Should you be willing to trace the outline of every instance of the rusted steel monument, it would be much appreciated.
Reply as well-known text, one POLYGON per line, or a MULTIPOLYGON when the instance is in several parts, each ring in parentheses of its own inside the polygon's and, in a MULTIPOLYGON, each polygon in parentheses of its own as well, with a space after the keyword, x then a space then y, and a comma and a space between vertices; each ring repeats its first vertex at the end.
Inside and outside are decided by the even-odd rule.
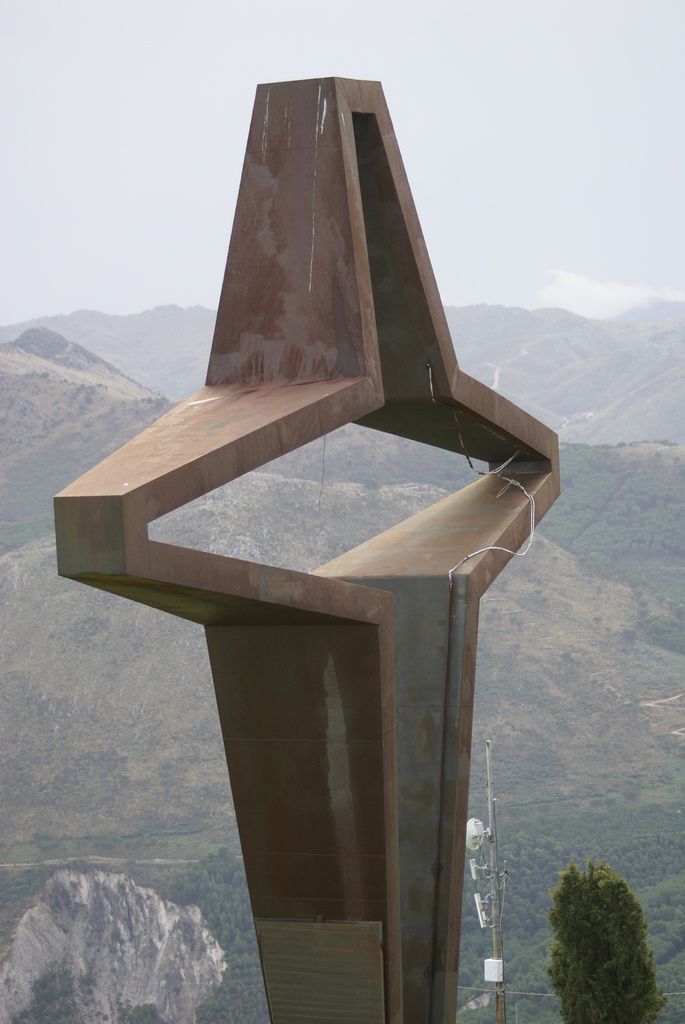
POLYGON ((459 369, 380 84, 331 78, 258 87, 205 386, 56 497, 55 508, 59 574, 201 623, 206 634, 272 1024, 450 1024, 454 1022, 479 599, 559 492, 558 445, 551 430, 459 369), (350 421, 467 455, 500 469, 307 575, 150 541, 148 523, 219 486, 350 421))

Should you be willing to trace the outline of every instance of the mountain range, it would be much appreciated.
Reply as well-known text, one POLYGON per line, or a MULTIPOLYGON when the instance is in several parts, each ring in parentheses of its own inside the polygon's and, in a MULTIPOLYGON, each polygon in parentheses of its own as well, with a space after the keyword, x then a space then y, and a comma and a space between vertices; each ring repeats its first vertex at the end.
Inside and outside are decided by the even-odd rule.
MULTIPOLYGON (((223 842, 237 850, 237 837, 212 686, 201 630, 191 624, 56 577, 48 501, 56 490, 167 409, 162 393, 165 364, 153 345, 134 354, 158 390, 152 391, 79 342, 34 325, 0 346, 0 496, 2 500, 0 574, 2 685, 0 689, 0 884, 16 894, 0 917, 0 950, 31 898, 31 884, 16 888, 16 867, 85 855, 126 859, 135 874, 145 860, 193 858, 223 842)), ((651 443, 562 445, 562 496, 544 521, 528 556, 514 561, 487 594, 481 613, 472 786, 474 813, 479 813, 484 738, 493 737, 502 821, 517 836, 538 824, 544 811, 546 837, 573 822, 575 842, 588 849, 611 821, 613 844, 638 842, 640 813, 656 812, 662 836, 684 807, 685 673, 682 506, 685 495, 685 446, 657 440, 651 443)), ((151 524, 153 537, 306 570, 417 511, 472 479, 465 459, 350 425, 151 524)), ((504 364, 526 336, 532 372, 521 380, 573 378, 572 365, 604 364, 586 333, 589 323, 616 360, 621 331, 568 314, 472 308, 449 314, 453 332, 461 337, 460 362, 480 360, 483 378, 500 386, 526 357, 504 364)), ((662 944, 664 970, 675 970, 685 952, 685 920, 663 926, 676 929, 675 945, 662 944)), ((542 870, 553 875, 559 850, 546 838, 535 841, 548 854, 542 870)), ((545 984, 521 953, 520 985, 545 984)), ((528 933, 544 946, 544 907, 528 933)), ((675 887, 685 867, 679 861, 664 868, 675 887)), ((165 306, 162 318, 183 322, 184 312, 165 306)), ((194 310, 196 325, 213 314, 194 310)), ((651 923, 661 928, 661 903, 651 923)), ((658 347, 655 332, 644 343, 658 347)))
POLYGON ((168 401, 123 375, 108 362, 46 328, 29 328, 13 341, 0 345, 0 551, 52 531, 51 499, 55 493, 80 474, 168 409, 168 401))
POLYGON ((447 308, 448 320, 461 365, 469 372, 526 408, 558 432, 561 440, 611 444, 641 440, 666 440, 685 443, 685 411, 681 400, 685 386, 685 320, 640 322, 590 320, 561 309, 529 310, 492 306, 447 308))
MULTIPOLYGON (((557 430, 562 440, 612 444, 640 440, 665 440, 685 444, 685 406, 681 400, 685 383, 685 319, 677 304, 666 304, 670 319, 660 319, 664 309, 653 307, 654 320, 591 320, 560 309, 527 310, 515 307, 487 306, 447 307, 446 313, 460 365, 469 373, 490 384, 557 430)), ((118 316, 86 310, 0 327, 0 341, 14 341, 24 330, 39 327, 54 331, 112 363, 141 384, 178 400, 203 384, 216 313, 202 307, 163 306, 137 314, 118 316)))
MULTIPOLYGON (((165 399, 133 382, 101 358, 47 330, 33 328, 0 348, 0 390, 5 398, 0 450, 6 552, 0 579, 3 613, 3 677, 0 755, 2 843, 7 850, 42 834, 68 839, 94 833, 134 833, 213 829, 230 820, 224 765, 201 632, 186 623, 57 578, 52 539, 46 528, 51 493, 168 408, 165 399), (21 532, 39 539, 21 546, 21 532), (87 790, 71 782, 88 776, 87 790), (41 757, 26 758, 35 746, 41 757)), ((480 697, 502 736, 510 800, 527 803, 532 774, 545 797, 597 794, 607 786, 607 770, 639 782, 647 768, 651 785, 677 780, 685 728, 685 701, 679 687, 685 666, 682 589, 685 542, 679 525, 685 487, 685 448, 655 442, 617 447, 573 445, 562 447, 563 496, 545 520, 530 555, 504 573, 483 604, 480 697), (605 721, 616 723, 612 767, 605 766, 605 721), (558 742, 561 725, 575 736, 571 745, 558 742)), ((150 525, 153 537, 306 571, 467 483, 472 473, 461 457, 351 425, 255 472, 150 525)))

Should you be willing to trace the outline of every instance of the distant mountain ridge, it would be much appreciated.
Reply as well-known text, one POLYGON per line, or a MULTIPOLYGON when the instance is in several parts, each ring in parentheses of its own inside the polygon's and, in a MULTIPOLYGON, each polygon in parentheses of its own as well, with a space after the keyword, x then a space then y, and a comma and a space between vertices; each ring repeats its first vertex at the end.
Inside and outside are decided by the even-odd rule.
MULTIPOLYGON (((0 558, 0 622, 3 685, 0 689, 0 844, 4 861, 53 860, 69 854, 196 857, 202 846, 238 842, 219 724, 200 627, 57 577, 49 507, 51 494, 169 408, 167 402, 76 342, 43 328, 32 328, 0 347, 0 521, 0 541, 13 534, 0 558)), ((545 991, 545 892, 576 846, 541 851, 559 823, 596 830, 600 856, 608 856, 601 839, 609 829, 614 849, 645 839, 638 809, 653 809, 662 846, 666 821, 677 835, 683 800, 685 722, 682 578, 685 555, 682 522, 685 446, 633 444, 616 447, 561 445, 563 490, 526 559, 516 559, 484 598, 481 613, 470 810, 478 814, 484 739, 494 736, 503 835, 528 835, 535 856, 517 840, 510 843, 513 886, 507 924, 512 989, 545 991)), ((218 490, 151 525, 152 538, 306 570, 462 485, 473 477, 463 458, 350 425, 218 490)), ((658 379, 678 370, 678 338, 652 331, 657 325, 603 324, 560 311, 485 309, 459 310, 452 326, 463 368, 481 367, 483 379, 501 389, 517 386, 549 405, 571 396, 631 405, 642 415, 664 402, 658 379), (638 373, 632 349, 643 336, 647 354, 638 373), (657 353, 666 361, 673 349, 673 366, 654 369, 657 353), (610 368, 604 384, 592 380, 602 366, 610 368)), ((54 892, 67 910, 76 892, 76 916, 87 940, 71 936, 67 912, 54 921, 43 897, 21 933, 29 946, 22 998, 5 1009, 18 1011, 52 948, 78 966, 71 976, 83 1024, 112 1020, 110 993, 121 994, 139 1012, 125 1022, 174 1018, 156 954, 169 949, 175 979, 185 968, 177 930, 159 929, 159 919, 197 925, 185 912, 89 873, 88 893, 70 870, 54 892), (143 943, 126 942, 129 918, 143 943), (80 997, 93 983, 97 1006, 80 997), (114 902, 127 914, 119 923, 114 902)), ((670 847, 660 884, 667 893, 663 910, 655 882, 651 908, 666 990, 681 989, 685 929, 671 914, 685 890, 685 877, 670 847)), ((29 901, 30 870, 0 870, 0 960, 29 901)), ((481 985, 482 953, 472 915, 461 939, 465 985, 481 985)), ((168 370, 160 345, 139 341, 136 352, 156 379, 168 370)), ((529 1004, 524 1019, 549 1024, 555 1018, 529 1004)), ((166 307, 157 325, 184 319, 166 307)), ((248 1021, 239 1006, 232 1015, 213 1019, 248 1021)), ((182 907, 196 897, 170 897, 182 907)))
POLYGON ((30 328, 15 340, 0 345, 0 549, 16 546, 52 530, 51 497, 74 477, 90 467, 168 409, 168 401, 121 373, 113 365, 76 343, 44 328, 30 328))
POLYGON ((54 331, 110 362, 144 386, 177 399, 189 394, 204 382, 216 312, 199 306, 185 308, 169 305, 130 315, 107 314, 92 310, 78 310, 70 314, 42 317, 21 323, 0 327, 0 341, 12 341, 29 328, 40 327, 54 331))
POLYGON ((92 378, 94 382, 115 390, 124 397, 148 397, 148 390, 124 374, 109 362, 76 342, 67 339, 58 333, 42 327, 34 327, 26 330, 15 340, 0 344, 0 372, 10 375, 19 375, 48 372, 53 376, 68 380, 92 378))
MULTIPOLYGON (((5 388, 2 462, 9 478, 0 491, 20 527, 30 528, 38 512, 45 516, 38 542, 6 551, 0 573, 4 663, 0 733, 1 817, 7 844, 45 833, 62 836, 125 831, 220 830, 231 818, 219 727, 198 628, 56 577, 48 506, 58 478, 65 483, 167 408, 166 402, 77 347, 43 331, 0 350, 28 370, 21 376, 0 375, 0 389, 5 388)), ((685 556, 677 527, 677 505, 685 477, 685 450, 674 446, 638 445, 612 449, 580 447, 561 451, 565 491, 547 519, 531 554, 505 574, 484 602, 481 659, 487 705, 504 732, 515 719, 518 741, 503 744, 509 798, 525 802, 532 774, 541 793, 581 796, 600 791, 608 781, 599 769, 604 752, 604 715, 616 717, 615 754, 625 776, 668 780, 682 748, 674 732, 685 725, 681 705, 657 703, 680 692, 684 656, 671 642, 677 624, 661 599, 667 587, 676 592, 685 556), (548 750, 560 707, 569 718, 580 699, 594 717, 591 729, 586 722, 570 749, 548 750), (644 591, 640 596, 626 576, 611 571, 613 564, 632 567, 644 591), (598 607, 596 571, 606 572, 598 607), (517 638, 536 635, 536 643, 519 649, 517 638), (573 758, 581 747, 583 769, 574 769, 573 758)), ((300 449, 150 525, 152 538, 305 571, 469 482, 472 474, 463 458, 353 425, 300 449)))
POLYGON ((618 315, 617 320, 640 321, 659 321, 685 318, 685 301, 654 298, 646 305, 628 310, 618 315))
MULTIPOLYGON (((39 862, 76 854, 194 858, 203 847, 238 842, 218 719, 201 627, 57 577, 48 503, 53 492, 166 410, 168 402, 77 345, 45 330, 33 330, 0 348, 0 497, 15 519, 0 526, 26 532, 0 555, 0 623, 3 685, 0 689, 0 809, 2 862, 39 862)), ((662 817, 677 832, 683 801, 685 721, 682 577, 685 551, 681 522, 685 477, 685 448, 664 443, 617 446, 561 445, 563 494, 545 519, 527 558, 515 560, 482 601, 470 809, 478 814, 484 738, 494 736, 504 839, 514 821, 535 846, 545 846, 558 821, 588 822, 598 838, 610 827, 615 849, 628 831, 633 844, 640 838, 626 814, 649 806, 664 844, 662 817)), ((456 489, 474 476, 462 457, 350 425, 275 462, 151 524, 153 539, 306 570, 456 489)), ((498 388, 521 363, 551 381, 562 359, 574 357, 577 373, 602 345, 612 358, 614 339, 593 321, 593 341, 583 337, 584 320, 559 311, 488 310, 458 324, 462 367, 482 357, 489 382, 499 369, 498 388), (490 367, 478 341, 487 318, 498 343, 490 367), (504 327, 517 329, 513 348, 504 327)), ((545 991, 546 890, 575 847, 559 846, 527 866, 518 841, 510 847, 516 874, 508 928, 520 926, 539 944, 523 956, 512 956, 512 988, 545 991)), ((669 989, 679 989, 685 932, 669 915, 685 886, 670 852, 661 882, 670 905, 654 912, 661 948, 669 989)), ((19 870, 0 870, 0 957, 29 901, 19 870)), ((474 940, 466 984, 481 985, 482 955, 474 940)), ((114 970, 123 964, 120 945, 103 967, 114 970)), ((526 1009, 526 1021, 550 1024, 552 1019, 526 1009)))
MULTIPOLYGON (((653 307, 655 320, 631 318, 604 321, 588 319, 561 309, 526 310, 521 308, 483 305, 445 308, 460 367, 506 395, 560 432, 561 440, 611 444, 644 440, 665 440, 675 443, 685 443, 685 316, 661 320, 662 304, 653 307)), ((199 305, 185 309, 171 305, 124 316, 81 310, 64 316, 48 317, 0 328, 0 341, 12 341, 26 328, 41 327, 53 330, 112 363, 137 382, 177 400, 203 385, 216 313, 199 305)), ((679 303, 669 303, 669 313, 680 313, 679 303)))
POLYGON ((685 441, 685 404, 682 400, 685 383, 685 320, 647 322, 593 321, 561 309, 530 310, 493 306, 473 306, 460 308, 446 307, 447 317, 461 367, 526 408, 559 432, 560 440, 610 444, 646 440, 685 441))

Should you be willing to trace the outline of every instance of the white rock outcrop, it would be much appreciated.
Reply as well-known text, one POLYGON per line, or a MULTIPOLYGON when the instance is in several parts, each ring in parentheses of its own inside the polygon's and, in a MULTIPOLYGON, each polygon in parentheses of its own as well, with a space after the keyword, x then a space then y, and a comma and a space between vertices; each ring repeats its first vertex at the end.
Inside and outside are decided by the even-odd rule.
POLYGON ((31 1004, 33 982, 49 968, 63 963, 71 971, 81 1021, 117 1021, 117 1004, 139 1005, 153 1004, 160 1017, 169 1024, 193 1024, 196 1008, 221 978, 224 968, 224 953, 202 920, 200 910, 194 906, 180 907, 161 898, 153 889, 140 887, 127 876, 94 869, 83 872, 61 868, 50 878, 37 904, 26 912, 19 923, 10 952, 0 968, 0 1024, 10 1024, 12 1017, 31 1004))

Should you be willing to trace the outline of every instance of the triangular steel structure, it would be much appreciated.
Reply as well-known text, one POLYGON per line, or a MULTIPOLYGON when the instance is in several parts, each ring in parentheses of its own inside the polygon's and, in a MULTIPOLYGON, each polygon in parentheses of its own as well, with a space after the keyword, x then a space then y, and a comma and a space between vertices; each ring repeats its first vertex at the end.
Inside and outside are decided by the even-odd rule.
POLYGON ((454 1024, 479 599, 530 531, 559 494, 558 439, 549 429, 494 391, 460 371, 380 84, 334 78, 259 86, 255 101, 206 385, 56 497, 55 510, 59 574, 201 623, 206 632, 272 1022, 362 1021, 366 1024, 454 1024), (501 465, 515 485, 504 489, 499 475, 491 474, 309 575, 150 541, 148 523, 223 484, 351 421, 501 465))

